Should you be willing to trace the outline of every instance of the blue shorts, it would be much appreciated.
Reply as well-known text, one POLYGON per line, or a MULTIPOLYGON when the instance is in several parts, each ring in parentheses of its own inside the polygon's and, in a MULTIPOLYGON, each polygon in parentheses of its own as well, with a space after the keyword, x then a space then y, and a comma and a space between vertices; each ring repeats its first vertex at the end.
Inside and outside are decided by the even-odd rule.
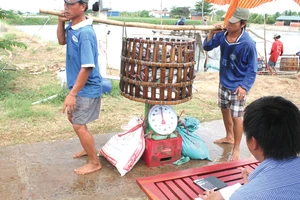
POLYGON ((72 111, 72 123, 75 124, 81 124, 79 125, 87 124, 97 119, 98 119, 100 111, 101 102, 101 98, 89 98, 77 96, 76 99, 76 109, 73 113, 72 111))
POLYGON ((242 117, 244 113, 244 108, 246 100, 246 94, 242 100, 238 100, 238 95, 233 93, 235 92, 233 91, 231 91, 219 84, 218 99, 218 106, 222 109, 230 109, 233 117, 242 117))

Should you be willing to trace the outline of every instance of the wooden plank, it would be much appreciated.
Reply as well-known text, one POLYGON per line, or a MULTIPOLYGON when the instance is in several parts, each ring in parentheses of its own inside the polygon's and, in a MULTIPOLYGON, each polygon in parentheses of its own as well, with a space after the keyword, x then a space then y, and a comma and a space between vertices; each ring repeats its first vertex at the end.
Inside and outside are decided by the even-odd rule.
POLYGON ((251 173, 255 168, 256 166, 255 167, 253 166, 247 165, 249 166, 244 166, 244 168, 245 168, 247 172, 251 173))
POLYGON ((167 198, 168 199, 172 199, 176 200, 178 199, 177 197, 173 192, 168 186, 169 185, 165 184, 165 182, 161 182, 156 184, 160 191, 161 190, 163 193, 167 198))
POLYGON ((197 197, 198 193, 199 194, 198 192, 194 192, 190 186, 190 183, 193 181, 189 182, 185 182, 185 180, 183 179, 177 179, 173 181, 175 182, 175 184, 179 187, 180 187, 181 190, 185 192, 184 193, 189 197, 186 199, 189 199, 197 197))
MULTIPOLYGON (((165 184, 168 185, 168 186, 173 192, 177 197, 177 198, 181 200, 190 199, 180 188, 181 187, 179 187, 172 181, 166 181, 165 184)), ((174 198, 169 198, 172 199, 174 198)))
POLYGON ((168 200, 168 199, 161 191, 157 186, 156 184, 152 183, 146 183, 142 185, 141 186, 139 182, 138 183, 138 184, 140 187, 149 198, 154 200, 155 199, 164 200, 168 200))
POLYGON ((183 178, 183 179, 190 187, 194 192, 195 190, 195 193, 199 194, 203 194, 204 190, 203 190, 192 181, 200 177, 196 176, 194 176, 192 177, 183 178))
POLYGON ((214 176, 218 177, 229 185, 239 183, 243 184, 243 180, 241 176, 241 172, 239 168, 243 167, 252 172, 259 164, 255 159, 246 159, 242 160, 217 164, 196 168, 174 172, 148 177, 143 177, 136 180, 138 184, 145 193, 150 199, 178 199, 182 200, 189 199, 194 199, 199 194, 203 194, 203 190, 192 181, 201 177, 214 176))
POLYGON ((184 170, 172 172, 164 174, 147 177, 138 178, 137 181, 142 182, 140 183, 155 182, 164 181, 172 179, 177 179, 191 176, 199 174, 206 174, 210 173, 214 171, 223 171, 228 169, 229 168, 235 168, 246 165, 251 163, 252 164, 257 162, 254 158, 250 158, 252 159, 249 159, 234 161, 205 166, 197 168, 195 168, 184 170))

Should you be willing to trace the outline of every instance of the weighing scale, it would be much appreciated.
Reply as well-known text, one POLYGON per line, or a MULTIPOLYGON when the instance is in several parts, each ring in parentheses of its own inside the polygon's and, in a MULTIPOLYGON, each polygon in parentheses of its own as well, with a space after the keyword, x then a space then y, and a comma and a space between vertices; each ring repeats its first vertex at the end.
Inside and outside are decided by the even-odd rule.
POLYGON ((143 158, 145 162, 149 167, 160 166, 160 165, 173 163, 181 157, 182 145, 182 137, 178 134, 173 134, 177 126, 178 120, 175 110, 171 106, 167 105, 154 105, 149 110, 149 106, 150 105, 146 104, 145 109, 145 114, 148 118, 146 128, 147 133, 151 134, 151 137, 145 138, 145 142, 146 146, 143 158))
POLYGON ((152 130, 155 134, 164 135, 168 135, 172 134, 175 130, 177 126, 177 123, 178 119, 176 113, 172 107, 168 105, 155 105, 149 110, 148 119, 149 130, 152 130))

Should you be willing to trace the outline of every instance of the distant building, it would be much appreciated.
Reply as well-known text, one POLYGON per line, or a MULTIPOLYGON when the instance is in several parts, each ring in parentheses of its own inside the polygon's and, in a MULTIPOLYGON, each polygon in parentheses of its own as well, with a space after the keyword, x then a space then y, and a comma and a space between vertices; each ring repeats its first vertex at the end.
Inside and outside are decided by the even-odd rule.
POLYGON ((113 11, 109 10, 107 13, 107 17, 116 17, 120 16, 120 12, 118 11, 113 11))
POLYGON ((278 16, 280 17, 276 18, 276 22, 275 25, 280 26, 287 26, 296 27, 300 27, 300 16, 278 16))
MULTIPOLYGON (((202 12, 195 12, 191 14, 191 19, 194 20, 202 20, 200 21, 204 20, 202 18, 202 12)), ((206 17, 207 20, 210 18, 207 16, 203 16, 206 17)))
POLYGON ((160 18, 162 15, 162 18, 170 18, 170 13, 171 12, 167 11, 154 10, 149 12, 149 16, 157 18, 160 18))

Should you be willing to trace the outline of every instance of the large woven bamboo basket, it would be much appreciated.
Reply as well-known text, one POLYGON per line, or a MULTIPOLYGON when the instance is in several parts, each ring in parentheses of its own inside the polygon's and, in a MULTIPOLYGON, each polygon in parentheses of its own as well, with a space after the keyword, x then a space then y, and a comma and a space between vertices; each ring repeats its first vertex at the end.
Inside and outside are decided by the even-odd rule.
POLYGON ((173 105, 189 101, 192 97, 192 86, 195 75, 194 68, 195 63, 194 58, 194 40, 190 38, 167 37, 154 36, 150 37, 128 38, 123 37, 120 73, 120 85, 121 94, 128 99, 149 104, 169 105, 173 105))
POLYGON ((289 57, 281 57, 280 64, 280 71, 297 71, 299 67, 298 60, 299 60, 298 56, 291 56, 289 57))

